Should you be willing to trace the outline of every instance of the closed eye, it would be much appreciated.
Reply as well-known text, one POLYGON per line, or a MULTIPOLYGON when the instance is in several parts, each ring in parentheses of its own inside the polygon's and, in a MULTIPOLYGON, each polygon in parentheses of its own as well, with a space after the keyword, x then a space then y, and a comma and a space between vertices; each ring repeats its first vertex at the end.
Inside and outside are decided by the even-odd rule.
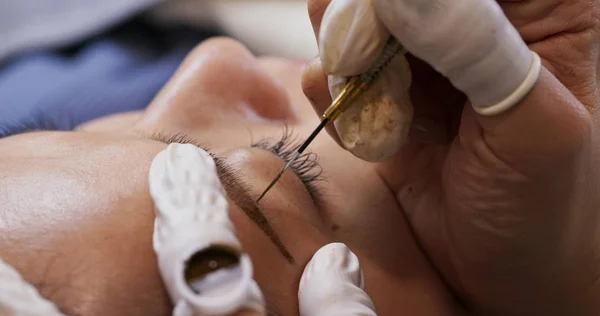
POLYGON ((174 134, 154 133, 147 138, 168 144, 174 143, 183 144, 191 144, 203 149, 213 156, 219 177, 228 195, 242 210, 271 240, 290 264, 295 264, 294 258, 284 245, 279 236, 274 230, 255 200, 250 194, 251 191, 242 178, 238 177, 239 173, 224 162, 225 161, 211 153, 204 145, 199 143, 196 139, 185 134, 174 134))
MULTIPOLYGON (((316 202, 322 195, 318 185, 320 181, 325 180, 322 168, 319 163, 319 157, 316 153, 310 152, 305 152, 290 166, 294 172, 303 183, 314 201, 316 202)), ((257 142, 251 144, 251 147, 261 149, 272 153, 280 157, 285 163, 289 162, 296 153, 298 149, 302 144, 302 140, 298 139, 291 129, 286 126, 280 138, 278 139, 263 139, 257 142)))
MULTIPOLYGON (((319 163, 319 156, 315 153, 307 152, 302 155, 290 166, 298 178, 300 179, 315 202, 322 196, 318 184, 320 181, 325 180, 322 168, 319 163)), ((302 143, 295 135, 292 130, 286 126, 280 138, 276 139, 267 138, 251 143, 250 147, 256 148, 270 152, 274 154, 287 163, 293 156, 302 143)), ((182 133, 153 133, 147 138, 157 141, 168 144, 174 143, 191 144, 203 149, 209 153, 215 158, 208 147, 189 135, 182 133)))

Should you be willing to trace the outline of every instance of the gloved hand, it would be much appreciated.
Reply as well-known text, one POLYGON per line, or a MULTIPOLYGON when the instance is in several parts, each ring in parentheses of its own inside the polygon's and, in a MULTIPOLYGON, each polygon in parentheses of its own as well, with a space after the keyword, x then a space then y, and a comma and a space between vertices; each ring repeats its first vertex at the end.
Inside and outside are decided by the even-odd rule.
POLYGON ((364 279, 358 258, 347 246, 341 243, 331 243, 318 250, 305 268, 300 281, 298 296, 300 316, 324 316, 333 315, 362 316, 376 316, 374 304, 364 289, 364 279))
MULTIPOLYGON (((380 49, 385 38, 391 33, 407 47, 413 82, 409 90, 412 105, 396 101, 396 109, 414 107, 414 120, 404 119, 410 142, 397 154, 375 167, 404 209, 419 241, 447 282, 474 314, 497 315, 597 315, 600 311, 599 256, 596 251, 600 246, 600 164, 600 140, 596 132, 598 99, 597 68, 600 30, 598 2, 579 0, 494 1, 490 0, 311 0, 309 11, 321 51, 321 58, 307 67, 302 86, 319 115, 330 105, 334 79, 364 71, 380 49), (537 82, 536 57, 528 48, 540 55, 544 66, 537 82)), ((397 88, 391 79, 383 79, 379 88, 383 96, 405 91, 407 84, 402 80, 397 88)), ((345 145, 343 137, 336 130, 329 129, 330 135, 345 145)), ((392 66, 387 70, 388 76, 399 69, 406 74, 405 67, 392 66)), ((412 110, 397 110, 397 116, 413 116, 412 110)), ((368 116, 355 110, 358 120, 369 120, 368 116)), ((378 104, 372 104, 369 111, 378 110, 378 104)), ((378 127, 377 122, 372 122, 366 127, 378 127)), ((368 136, 360 140, 368 144, 368 136)))

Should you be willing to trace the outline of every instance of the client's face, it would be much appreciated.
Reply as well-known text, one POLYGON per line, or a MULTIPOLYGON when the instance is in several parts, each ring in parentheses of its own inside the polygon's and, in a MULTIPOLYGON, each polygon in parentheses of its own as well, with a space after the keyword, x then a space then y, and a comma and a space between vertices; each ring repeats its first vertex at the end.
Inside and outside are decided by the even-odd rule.
POLYGON ((300 88, 302 64, 273 59, 256 59, 240 45, 229 40, 220 39, 205 42, 192 53, 144 113, 123 114, 89 123, 73 132, 32 132, 0 140, 0 257, 16 268, 48 298, 70 313, 81 315, 168 315, 171 307, 158 272, 151 242, 154 216, 153 204, 148 192, 148 170, 153 157, 171 142, 190 142, 203 147, 223 159, 222 181, 228 193, 231 217, 244 248, 253 260, 256 278, 271 309, 285 315, 296 315, 298 283, 305 265, 319 248, 333 241, 343 241, 356 253, 362 264, 368 291, 381 315, 441 315, 453 312, 453 303, 443 284, 418 247, 406 223, 400 206, 370 165, 356 159, 341 149, 323 132, 310 148, 314 153, 293 166, 260 204, 262 213, 268 220, 270 228, 257 221, 251 205, 282 167, 297 141, 306 137, 319 122, 300 88))

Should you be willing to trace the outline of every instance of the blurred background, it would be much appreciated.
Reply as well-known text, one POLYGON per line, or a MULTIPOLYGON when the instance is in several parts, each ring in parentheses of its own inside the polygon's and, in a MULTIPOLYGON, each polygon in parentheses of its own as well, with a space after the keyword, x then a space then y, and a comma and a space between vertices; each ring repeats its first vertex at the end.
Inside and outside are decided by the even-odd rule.
POLYGON ((306 0, 10 0, 0 2, 0 137, 37 129, 68 130, 91 119, 120 112, 143 109, 173 73, 188 52, 202 40, 215 36, 230 36, 243 42, 257 55, 269 55, 307 61, 317 55, 317 47, 307 14, 306 0))

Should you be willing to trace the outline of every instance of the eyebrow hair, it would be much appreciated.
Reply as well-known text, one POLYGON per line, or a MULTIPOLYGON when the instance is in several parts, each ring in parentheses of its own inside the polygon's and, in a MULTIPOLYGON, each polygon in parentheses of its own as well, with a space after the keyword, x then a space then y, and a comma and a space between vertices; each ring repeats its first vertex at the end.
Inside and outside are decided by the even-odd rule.
MULTIPOLYGON (((326 179, 323 175, 323 170, 319 162, 319 155, 309 150, 299 156, 292 164, 290 168, 294 173, 302 182, 313 200, 318 205, 323 195, 323 192, 317 183, 326 179)), ((286 125, 284 125, 280 138, 262 138, 256 142, 252 141, 250 147, 260 149, 276 155, 280 159, 287 163, 296 155, 298 150, 304 143, 304 139, 298 138, 298 134, 294 133, 293 129, 286 125)))
MULTIPOLYGON (((290 166, 295 176, 301 180, 315 204, 319 204, 323 193, 315 182, 324 180, 323 171, 319 163, 319 156, 315 153, 308 151, 303 154, 290 166)), ((256 148, 273 154, 286 163, 295 155, 298 148, 303 144, 302 140, 298 141, 290 128, 286 125, 280 138, 279 139, 263 138, 257 142, 251 141, 250 148, 256 148)), ((167 144, 175 143, 188 144, 192 144, 208 152, 214 159, 215 157, 207 146, 199 141, 195 138, 186 133, 175 133, 156 132, 152 133, 143 133, 142 137, 167 144)))
POLYGON ((296 264, 294 259, 281 240, 279 236, 272 227, 270 223, 263 213, 259 206, 254 199, 249 193, 250 191, 246 183, 238 176, 233 168, 225 163, 224 160, 218 157, 213 157, 217 168, 217 172, 226 191, 235 204, 239 206, 246 215, 264 232, 275 245, 281 253, 290 264, 296 264))
POLYGON ((169 134, 159 132, 145 135, 146 138, 167 144, 174 143, 191 144, 204 150, 209 153, 215 162, 217 172, 222 184, 228 195, 238 207, 240 207, 249 219, 255 223, 275 245, 287 261, 291 264, 295 264, 294 258, 284 245, 279 236, 275 231, 255 200, 250 194, 249 187, 246 182, 237 175, 235 170, 222 159, 211 153, 209 149, 195 139, 186 134, 181 133, 169 134))

